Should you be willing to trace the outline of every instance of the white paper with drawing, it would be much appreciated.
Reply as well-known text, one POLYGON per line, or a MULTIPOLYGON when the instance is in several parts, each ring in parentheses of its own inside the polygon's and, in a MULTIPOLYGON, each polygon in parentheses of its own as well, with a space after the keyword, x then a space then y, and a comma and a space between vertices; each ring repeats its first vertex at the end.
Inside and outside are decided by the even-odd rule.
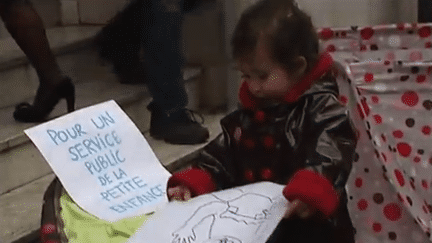
POLYGON ((129 118, 114 101, 109 101, 94 106, 79 110, 67 115, 27 130, 25 132, 41 152, 73 200, 86 211, 102 219, 113 221, 152 211, 157 207, 167 203, 166 191, 166 184, 170 174, 160 163, 142 134, 129 118))
POLYGON ((282 194, 282 191, 284 186, 269 182, 262 182, 254 184, 248 185, 242 187, 216 192, 211 194, 203 195, 185 202, 171 202, 164 208, 160 210, 131 237, 128 243, 145 243, 149 242, 168 243, 217 243, 221 242, 230 243, 264 243, 274 230, 282 218, 289 204, 282 194))

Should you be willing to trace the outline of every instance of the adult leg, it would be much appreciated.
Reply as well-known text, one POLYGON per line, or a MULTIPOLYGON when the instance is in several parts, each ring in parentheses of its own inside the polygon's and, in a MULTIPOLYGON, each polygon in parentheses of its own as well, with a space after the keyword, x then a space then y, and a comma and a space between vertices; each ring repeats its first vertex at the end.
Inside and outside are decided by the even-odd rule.
POLYGON ((144 59, 148 76, 148 85, 153 98, 153 103, 157 105, 160 109, 167 110, 182 108, 187 105, 188 99, 181 75, 181 71, 184 61, 180 51, 181 29, 183 14, 182 8, 183 0, 154 0, 147 1, 144 7, 145 17, 143 18, 145 27, 144 32, 144 47, 145 57, 144 59))
POLYGON ((104 59, 113 64, 113 69, 121 83, 130 84, 140 84, 145 83, 146 80, 143 65, 140 59, 141 41, 140 41, 142 17, 142 2, 148 0, 132 0, 129 4, 108 23, 97 35, 95 39, 95 43, 99 56, 104 59))
POLYGON ((432 2, 429 0, 419 0, 418 3, 418 22, 423 23, 432 22, 432 2))
POLYGON ((0 3, 0 15, 4 22, 7 29, 16 42, 26 55, 36 70, 40 83, 34 102, 33 106, 26 103, 18 106, 14 114, 14 119, 25 122, 33 122, 42 121, 52 110, 61 98, 67 98, 68 104, 68 111, 74 110, 74 87, 69 78, 64 77, 52 52, 51 52, 43 24, 41 19, 31 4, 28 0, 5 0, 0 3))
POLYGON ((7 29, 18 45, 26 55, 36 70, 38 75, 42 82, 46 82, 51 84, 55 84, 61 81, 63 77, 61 71, 53 54, 50 49, 43 23, 41 19, 31 4, 31 3, 26 0, 7 0, 0 3, 0 15, 4 22, 7 29))
MULTIPOLYGON (((131 2, 106 25, 97 35, 95 39, 95 44, 100 57, 113 64, 113 69, 122 83, 129 84, 140 84, 145 83, 147 79, 140 58, 141 40, 140 35, 143 34, 147 35, 147 33, 142 30, 143 17, 149 17, 144 15, 142 10, 144 2, 149 0, 131 0, 131 2)), ((184 12, 187 12, 193 9, 197 0, 185 0, 183 8, 184 12)), ((149 13, 151 11, 146 7, 149 13)))
POLYGON ((181 37, 181 31, 183 16, 183 0, 154 0, 143 3, 143 33, 142 38, 145 56, 144 60, 146 69, 147 79, 147 83, 154 101, 148 106, 152 113, 152 117, 150 133, 153 137, 164 138, 167 142, 192 144, 205 142, 208 137, 208 130, 190 118, 185 108, 188 103, 188 99, 181 71, 184 62, 180 47, 181 37))

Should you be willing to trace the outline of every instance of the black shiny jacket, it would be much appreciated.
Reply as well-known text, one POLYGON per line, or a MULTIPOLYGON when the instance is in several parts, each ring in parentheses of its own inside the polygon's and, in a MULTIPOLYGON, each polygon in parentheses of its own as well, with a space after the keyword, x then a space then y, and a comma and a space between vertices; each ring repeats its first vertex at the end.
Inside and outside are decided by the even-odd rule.
POLYGON ((221 120, 223 132, 203 149, 200 162, 197 166, 210 172, 219 189, 224 189, 247 184, 258 181, 266 180, 281 184, 286 184, 294 173, 301 169, 311 169, 324 175, 333 185, 339 194, 340 205, 332 220, 335 225, 342 222, 349 222, 349 216, 347 212, 345 186, 351 169, 357 141, 354 127, 350 119, 347 108, 339 102, 338 97, 339 93, 337 84, 330 71, 326 73, 293 103, 271 105, 261 109, 240 109, 230 114, 221 120))
POLYGON ((258 111, 242 109, 235 111, 221 120, 223 132, 205 147, 202 153, 203 162, 198 166, 211 172, 215 178, 220 189, 243 185, 258 181, 267 180, 282 184, 286 184, 292 175, 299 169, 311 169, 324 175, 331 181, 336 189, 343 191, 351 169, 356 145, 355 129, 351 122, 347 108, 338 101, 338 87, 334 78, 327 74, 319 80, 294 103, 269 106, 258 111))

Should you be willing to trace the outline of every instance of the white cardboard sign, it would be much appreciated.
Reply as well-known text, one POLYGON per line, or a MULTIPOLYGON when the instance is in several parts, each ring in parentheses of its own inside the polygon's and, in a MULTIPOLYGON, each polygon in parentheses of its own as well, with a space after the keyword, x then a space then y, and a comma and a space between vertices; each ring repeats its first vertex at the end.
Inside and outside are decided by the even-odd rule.
POLYGON ((270 182, 259 182, 261 183, 252 184, 241 187, 230 189, 199 196, 186 202, 180 202, 174 201, 167 204, 166 207, 159 210, 129 239, 128 243, 145 243, 149 242, 168 243, 265 243, 272 233, 284 215, 290 203, 284 197, 282 193, 284 186, 270 182))
POLYGON ((170 174, 160 163, 142 134, 129 118, 113 100, 82 109, 24 131, 40 151, 62 183, 67 192, 78 205, 88 212, 99 218, 113 222, 125 218, 153 211, 158 207, 167 203, 166 184, 170 174))

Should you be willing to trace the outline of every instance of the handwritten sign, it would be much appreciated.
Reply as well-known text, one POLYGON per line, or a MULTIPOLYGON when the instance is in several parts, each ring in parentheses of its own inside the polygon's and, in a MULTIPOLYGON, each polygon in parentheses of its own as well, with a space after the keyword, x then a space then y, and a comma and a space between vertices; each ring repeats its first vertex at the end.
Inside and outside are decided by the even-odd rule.
POLYGON ((167 203, 166 184, 170 174, 160 163, 142 134, 129 118, 113 100, 80 110, 24 131, 40 151, 62 183, 67 192, 78 205, 88 212, 99 218, 113 222, 125 218, 153 211, 156 208, 167 203))
POLYGON ((151 220, 147 222, 129 239, 128 243, 162 242, 171 243, 214 243, 219 242, 242 243, 265 243, 277 226, 289 206, 289 202, 283 197, 282 192, 284 186, 270 182, 261 182, 240 187, 216 192, 210 194, 202 195, 185 202, 180 202, 174 201, 167 204, 165 208, 159 210, 152 216, 151 220))

